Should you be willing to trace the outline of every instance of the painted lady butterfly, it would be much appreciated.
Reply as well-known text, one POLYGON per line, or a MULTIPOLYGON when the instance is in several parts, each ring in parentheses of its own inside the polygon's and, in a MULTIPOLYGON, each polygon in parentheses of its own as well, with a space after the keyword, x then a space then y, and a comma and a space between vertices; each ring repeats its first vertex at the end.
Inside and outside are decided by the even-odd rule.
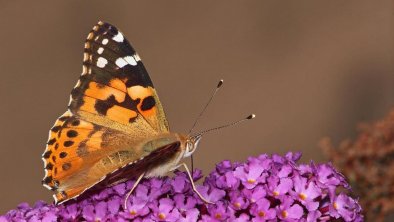
MULTIPOLYGON (((180 163, 181 159, 189 156, 195 151, 200 140, 202 132, 193 136, 169 132, 169 126, 162 107, 152 82, 140 58, 128 41, 117 28, 107 23, 99 22, 89 34, 85 43, 83 62, 83 71, 76 85, 72 91, 67 111, 59 117, 50 131, 46 149, 42 156, 45 167, 45 176, 43 180, 43 185, 54 192, 55 203, 59 204, 77 197, 93 187, 97 188, 110 186, 134 177, 138 179, 131 192, 142 178, 147 177, 161 176, 183 165, 187 171, 195 189, 192 179, 185 163, 180 163)), ((202 196, 195 190, 198 195, 204 200, 202 196)))

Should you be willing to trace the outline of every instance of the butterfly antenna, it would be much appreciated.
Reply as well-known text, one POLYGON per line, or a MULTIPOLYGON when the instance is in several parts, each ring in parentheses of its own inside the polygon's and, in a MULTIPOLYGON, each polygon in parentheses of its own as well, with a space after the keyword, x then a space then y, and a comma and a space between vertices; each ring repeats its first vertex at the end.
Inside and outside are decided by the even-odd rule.
POLYGON ((224 80, 222 78, 217 85, 217 86, 213 92, 210 98, 199 115, 196 119, 193 125, 189 131, 188 135, 190 135, 193 130, 197 124, 199 120, 205 111, 207 107, 208 107, 212 100, 223 84, 224 80))
POLYGON ((238 124, 247 120, 253 119, 257 116, 254 114, 252 114, 248 116, 247 117, 237 121, 227 124, 213 128, 205 130, 200 132, 193 136, 200 136, 204 134, 209 132, 214 131, 231 126, 237 125, 238 124))

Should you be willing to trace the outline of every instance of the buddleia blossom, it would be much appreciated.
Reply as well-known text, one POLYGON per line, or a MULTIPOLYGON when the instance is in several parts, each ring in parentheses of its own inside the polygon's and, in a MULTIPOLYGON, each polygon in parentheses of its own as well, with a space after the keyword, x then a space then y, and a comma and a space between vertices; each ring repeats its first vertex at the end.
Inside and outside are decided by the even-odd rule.
MULTIPOLYGON (((172 221, 189 222, 200 221, 204 222, 233 221, 315 221, 319 220, 325 221, 338 219, 340 221, 364 221, 358 201, 347 193, 350 188, 344 177, 328 164, 296 164, 300 157, 300 153, 289 153, 284 156, 279 155, 251 157, 244 163, 225 161, 218 164, 215 169, 206 177, 201 185, 197 185, 197 190, 208 200, 215 204, 206 204, 196 195, 185 172, 177 171, 173 177, 143 179, 127 202, 127 209, 122 205, 127 192, 131 189, 134 181, 129 181, 103 190, 95 194, 57 206, 40 202, 31 207, 26 204, 22 204, 0 217, 0 221, 104 221, 172 221)), ((192 174, 196 181, 202 178, 201 171, 197 170, 192 174)))

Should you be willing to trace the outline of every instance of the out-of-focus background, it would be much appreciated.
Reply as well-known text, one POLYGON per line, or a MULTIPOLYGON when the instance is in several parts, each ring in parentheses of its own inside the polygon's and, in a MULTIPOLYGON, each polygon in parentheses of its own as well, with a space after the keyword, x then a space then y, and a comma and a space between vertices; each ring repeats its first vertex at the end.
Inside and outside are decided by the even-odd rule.
POLYGON ((187 132, 220 78, 225 79, 225 85, 204 115, 197 128, 201 130, 238 119, 252 113, 258 115, 255 120, 205 136, 195 155, 195 165, 207 174, 220 160, 227 159, 243 161, 249 156, 264 153, 284 153, 288 151, 303 151, 303 161, 326 161, 317 144, 325 135, 333 138, 334 145, 344 138, 352 138, 356 136, 355 126, 360 122, 371 121, 383 117, 394 105, 394 1, 243 1, 200 1, 196 2, 170 1, 153 2, 129 1, 106 2, 102 1, 65 1, 61 2, 45 1, 0 1, 0 94, 2 99, 0 109, 0 215, 24 201, 33 202, 40 199, 51 201, 51 192, 42 187, 41 182, 44 173, 41 155, 44 150, 49 130, 58 116, 66 110, 70 91, 76 82, 82 68, 83 44, 88 33, 98 20, 107 21, 117 26, 133 44, 141 56, 157 89, 173 131, 187 132))

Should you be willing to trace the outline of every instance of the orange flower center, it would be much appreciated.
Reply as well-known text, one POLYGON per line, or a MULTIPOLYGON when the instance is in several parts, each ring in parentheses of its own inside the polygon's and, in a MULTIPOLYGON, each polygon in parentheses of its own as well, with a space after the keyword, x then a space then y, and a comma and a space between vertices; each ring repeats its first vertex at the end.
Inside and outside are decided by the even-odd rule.
POLYGON ((258 216, 263 217, 265 216, 265 212, 263 211, 259 211, 258 214, 258 216))
POLYGON ((288 212, 286 211, 282 211, 281 214, 283 218, 287 218, 288 214, 288 212))
POLYGON ((129 213, 133 216, 134 216, 138 213, 134 210, 131 210, 129 213))
POLYGON ((307 197, 305 194, 301 193, 298 195, 301 200, 305 200, 307 197))
POLYGON ((254 179, 249 179, 246 181, 250 184, 253 184, 257 181, 254 179))
POLYGON ((273 194, 274 196, 278 196, 279 194, 279 192, 278 191, 274 191, 273 194))
POLYGON ((333 205, 334 209, 338 209, 338 206, 336 202, 334 202, 333 205))
POLYGON ((238 202, 237 202, 233 204, 236 208, 240 208, 241 206, 242 205, 238 202))
POLYGON ((161 220, 164 220, 166 217, 167 216, 163 213, 159 213, 158 216, 161 220))
POLYGON ((219 213, 216 213, 215 216, 216 219, 221 219, 222 217, 223 216, 219 213))

